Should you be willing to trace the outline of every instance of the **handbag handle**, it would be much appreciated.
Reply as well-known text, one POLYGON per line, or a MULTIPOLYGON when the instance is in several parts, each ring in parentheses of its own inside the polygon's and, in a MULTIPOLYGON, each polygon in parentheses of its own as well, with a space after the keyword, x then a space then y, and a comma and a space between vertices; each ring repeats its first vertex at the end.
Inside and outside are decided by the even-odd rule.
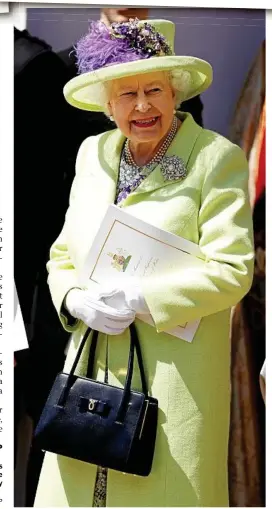
MULTIPOLYGON (((136 350, 137 357, 139 368, 141 380, 142 388, 142 392, 148 397, 148 392, 146 380, 143 363, 142 355, 139 341, 137 331, 133 322, 130 326, 130 333, 133 337, 134 343, 134 347, 136 350)), ((94 330, 91 344, 89 354, 87 373, 87 378, 93 378, 93 372, 95 356, 96 349, 98 337, 98 332, 94 330)), ((91 331, 89 328, 88 336, 91 331)), ((131 349, 131 344, 130 347, 131 349)))
MULTIPOLYGON (((140 345, 135 325, 133 322, 130 326, 130 347, 127 373, 121 403, 117 413, 116 422, 122 423, 124 419, 127 407, 131 386, 133 371, 134 355, 134 351, 136 348, 136 351, 139 367, 142 386, 142 390, 145 396, 148 397, 148 393, 140 345)), ((68 376, 67 381, 60 398, 59 403, 60 406, 64 406, 67 397, 73 381, 74 374, 82 352, 90 333, 92 329, 88 328, 85 333, 75 358, 70 372, 68 376)), ((93 332, 93 336, 89 354, 88 371, 92 373, 93 369, 96 346, 97 347, 98 331, 94 330, 93 332)))

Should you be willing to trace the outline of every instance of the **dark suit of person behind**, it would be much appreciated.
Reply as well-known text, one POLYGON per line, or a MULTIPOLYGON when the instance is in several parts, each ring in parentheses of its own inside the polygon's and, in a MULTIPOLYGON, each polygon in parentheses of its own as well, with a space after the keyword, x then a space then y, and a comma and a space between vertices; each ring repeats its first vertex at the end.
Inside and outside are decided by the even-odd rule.
MULTIPOLYGON (((18 424, 24 411, 32 418, 35 427, 57 372, 61 370, 65 359, 64 349, 69 337, 60 324, 52 304, 48 289, 46 265, 50 247, 58 234, 68 202, 70 181, 74 172, 74 163, 66 148, 69 144, 69 122, 70 110, 63 96, 63 87, 68 78, 66 66, 46 42, 31 36, 27 30, 21 31, 15 28, 14 33, 14 276, 20 305, 29 343, 29 349, 16 353, 16 365, 14 369, 15 465, 17 448, 16 434, 18 424)), ((40 452, 32 448, 29 459, 28 479, 26 493, 26 505, 31 506, 34 499, 37 479, 43 456, 40 452)))
POLYGON ((69 190, 67 183, 72 177, 68 173, 74 173, 74 166, 70 161, 66 146, 69 145, 69 119, 70 109, 63 97, 63 87, 68 77, 65 65, 46 42, 30 35, 26 30, 22 31, 15 29, 14 34, 14 275, 19 300, 30 346, 29 350, 17 354, 17 367, 23 366, 22 374, 26 387, 26 399, 29 412, 34 419, 38 418, 47 390, 51 383, 52 375, 63 363, 56 360, 56 355, 49 355, 51 345, 58 343, 62 353, 70 336, 63 331, 56 316, 48 291, 46 265, 50 247, 55 239, 62 224, 64 212, 68 204, 69 190), (31 255, 35 248, 35 256, 31 255))

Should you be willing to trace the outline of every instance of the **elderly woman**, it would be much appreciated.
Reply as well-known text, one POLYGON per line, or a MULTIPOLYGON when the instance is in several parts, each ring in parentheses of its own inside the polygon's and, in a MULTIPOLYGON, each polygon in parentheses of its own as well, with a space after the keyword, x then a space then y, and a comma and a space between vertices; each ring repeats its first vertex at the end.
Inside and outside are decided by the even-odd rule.
MULTIPOLYGON (((227 467, 230 401, 230 345, 229 336, 230 308, 238 302, 250 288, 253 268, 252 223, 247 191, 248 175, 247 161, 242 151, 219 134, 200 128, 189 113, 176 113, 175 106, 180 102, 204 91, 212 82, 212 70, 208 63, 194 57, 174 56, 174 24, 168 21, 152 21, 152 25, 136 20, 107 27, 100 22, 92 24, 91 30, 76 46, 79 75, 67 84, 64 91, 69 103, 81 109, 103 111, 112 117, 118 126, 116 130, 86 139, 79 150, 69 206, 62 232, 52 247, 48 267, 51 296, 63 326, 72 333, 65 368, 68 372, 87 326, 99 331, 98 350, 96 358, 96 379, 120 386, 124 385, 129 347, 129 325, 134 321, 141 344, 150 393, 159 401, 159 416, 153 466, 148 478, 125 474, 51 453, 46 453, 35 502, 36 507, 143 506, 228 506, 228 482, 227 467), (205 257, 205 264, 188 273, 179 265, 166 276, 145 278, 137 283, 117 287, 110 282, 100 292, 91 286, 80 288, 78 277, 107 207, 114 202, 127 212, 156 226, 198 244, 205 257), (200 325, 191 344, 167 333, 175 326, 201 318, 200 325), (146 324, 136 316, 145 313, 151 314, 155 326, 146 324)), ((88 353, 86 348, 78 372, 85 376, 88 353)), ((137 370, 132 387, 140 388, 137 370)))

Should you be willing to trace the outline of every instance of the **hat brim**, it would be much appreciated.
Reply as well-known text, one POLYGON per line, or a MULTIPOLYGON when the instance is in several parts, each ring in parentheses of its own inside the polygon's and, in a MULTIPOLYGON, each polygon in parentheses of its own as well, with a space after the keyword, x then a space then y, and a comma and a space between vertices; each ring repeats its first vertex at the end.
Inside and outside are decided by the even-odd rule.
POLYGON ((190 76, 190 82, 184 100, 187 100, 203 92, 210 86, 213 76, 212 68, 209 63, 196 57, 182 56, 163 56, 161 57, 153 57, 149 59, 142 59, 125 63, 109 66, 77 76, 68 82, 64 88, 64 96, 68 103, 80 109, 90 111, 104 111, 104 107, 99 100, 100 93, 102 83, 121 78, 134 75, 162 71, 186 71, 190 76))

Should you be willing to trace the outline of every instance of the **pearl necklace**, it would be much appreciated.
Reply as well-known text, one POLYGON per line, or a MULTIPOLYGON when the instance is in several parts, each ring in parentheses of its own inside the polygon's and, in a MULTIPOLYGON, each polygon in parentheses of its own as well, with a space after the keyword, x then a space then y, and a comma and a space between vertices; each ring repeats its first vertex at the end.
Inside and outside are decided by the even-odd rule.
MULTIPOLYGON (((174 116, 171 128, 165 140, 160 148, 152 159, 146 164, 142 166, 147 167, 149 167, 155 164, 159 164, 162 160, 164 156, 172 142, 177 132, 178 128, 178 121, 176 116, 174 116)), ((125 143, 124 152, 126 161, 131 167, 139 169, 141 166, 137 165, 134 160, 131 153, 129 146, 129 140, 127 139, 125 143)))

